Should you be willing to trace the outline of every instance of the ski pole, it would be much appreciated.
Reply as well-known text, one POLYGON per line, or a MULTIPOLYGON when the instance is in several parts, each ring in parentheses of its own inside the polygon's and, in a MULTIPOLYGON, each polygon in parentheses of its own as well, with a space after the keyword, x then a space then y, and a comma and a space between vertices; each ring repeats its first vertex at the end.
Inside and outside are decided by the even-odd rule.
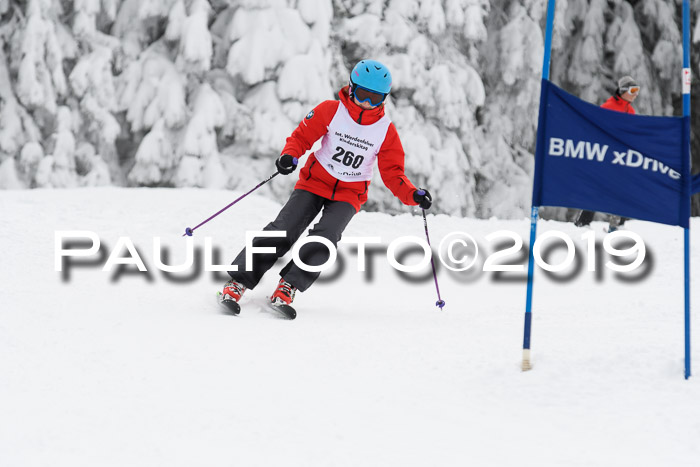
MULTIPOLYGON (((437 294, 438 300, 435 305, 441 309, 445 306, 445 301, 441 299, 438 283, 434 259, 432 255, 432 248, 431 251, 431 264, 435 283, 437 294)), ((422 216, 423 216, 425 232, 428 244, 430 247, 430 241, 429 237, 427 221, 425 209, 422 209, 422 216)), ((418 190, 419 196, 426 193, 422 190, 418 190)))
MULTIPOLYGON (((192 236, 194 231, 231 207, 244 198, 256 190, 276 176, 280 173, 276 172, 269 177, 261 182, 249 191, 241 196, 205 220, 197 225, 193 228, 187 227, 184 234, 181 236, 192 236)), ((297 161, 294 157, 294 164, 295 166, 297 161)))

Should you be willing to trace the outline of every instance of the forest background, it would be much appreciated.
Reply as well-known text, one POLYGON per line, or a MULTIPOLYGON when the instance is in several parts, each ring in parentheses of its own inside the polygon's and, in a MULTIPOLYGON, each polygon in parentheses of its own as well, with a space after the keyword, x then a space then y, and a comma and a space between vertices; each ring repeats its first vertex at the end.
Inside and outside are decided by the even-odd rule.
MULTIPOLYGON (((533 162, 542 62, 546 0, 27 0, 0 0, 0 189, 95 186, 197 187, 247 190, 271 174, 286 137, 315 105, 334 96, 347 81, 350 68, 360 59, 373 58, 388 64, 395 80, 387 111, 399 130, 406 153, 406 171, 411 180, 435 194, 435 212, 483 218, 517 218, 527 216, 531 200, 533 162)), ((635 106, 639 114, 681 116, 681 0, 557 0, 551 74, 552 82, 592 103, 601 104, 614 92, 616 78, 631 74, 643 87, 635 106)), ((376 176, 365 209, 399 213, 403 208, 376 176)), ((700 28, 697 21, 700 0, 692 0, 692 88, 696 91, 700 69, 700 28)), ((700 170, 700 99, 692 99, 692 148, 695 174, 700 170)), ((260 190, 280 202, 287 197, 296 177, 284 177, 260 190)), ((571 218, 572 211, 549 208, 543 217, 571 218)), ((700 215, 700 196, 693 198, 693 215, 700 215)))

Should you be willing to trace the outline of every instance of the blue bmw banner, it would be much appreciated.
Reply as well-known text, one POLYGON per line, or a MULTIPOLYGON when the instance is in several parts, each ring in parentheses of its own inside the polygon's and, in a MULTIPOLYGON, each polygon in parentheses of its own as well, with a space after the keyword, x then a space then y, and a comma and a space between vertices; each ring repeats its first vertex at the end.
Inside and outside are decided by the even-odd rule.
POLYGON ((687 199, 690 195, 690 173, 686 173, 689 144, 683 135, 687 117, 660 117, 632 115, 600 108, 565 92, 547 80, 543 80, 533 193, 533 206, 559 206, 605 212, 632 218, 689 228, 689 215, 687 199))

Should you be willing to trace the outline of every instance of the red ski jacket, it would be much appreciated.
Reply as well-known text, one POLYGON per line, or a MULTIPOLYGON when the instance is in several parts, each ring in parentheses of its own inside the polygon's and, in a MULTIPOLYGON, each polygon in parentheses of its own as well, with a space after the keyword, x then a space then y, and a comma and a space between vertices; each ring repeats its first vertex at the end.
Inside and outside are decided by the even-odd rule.
POLYGON ((615 94, 600 106, 603 108, 620 112, 632 114, 635 114, 635 111, 631 104, 615 94))
MULTIPOLYGON (((377 108, 366 110, 355 104, 349 96, 347 86, 339 91, 339 100, 324 101, 311 111, 287 139, 282 154, 288 154, 300 158, 317 140, 324 137, 322 148, 310 155, 305 165, 301 170, 295 188, 305 190, 331 200, 344 201, 353 205, 358 212, 367 199, 370 180, 352 181, 344 181, 328 172, 334 167, 327 168, 317 160, 316 153, 326 152, 336 149, 323 147, 333 141, 329 128, 337 113, 341 114, 340 106, 344 106, 353 122, 345 123, 352 134, 352 126, 356 124, 367 126, 377 123, 384 117, 384 104, 377 108)), ((383 130, 376 130, 385 137, 376 155, 377 163, 382 179, 387 188, 406 205, 417 205, 413 198, 413 194, 416 188, 407 178, 404 171, 404 152, 399 136, 393 123, 389 123, 384 136, 383 130)), ((333 163, 341 170, 347 170, 342 174, 351 176, 356 174, 351 173, 356 164, 351 167, 342 167, 342 160, 336 152, 333 163)), ((357 148, 367 141, 354 137, 353 146, 349 146, 353 151, 369 153, 357 148)), ((353 134, 344 136, 353 139, 353 134)))

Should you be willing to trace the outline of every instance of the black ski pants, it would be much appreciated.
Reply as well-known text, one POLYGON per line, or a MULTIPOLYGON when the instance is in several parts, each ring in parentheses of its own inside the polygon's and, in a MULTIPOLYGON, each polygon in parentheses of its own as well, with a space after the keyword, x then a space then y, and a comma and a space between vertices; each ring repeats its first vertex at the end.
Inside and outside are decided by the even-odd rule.
MULTIPOLYGON (((577 218, 574 223, 578 227, 588 226, 592 221, 594 217, 595 213, 594 211, 582 210, 579 214, 577 218)), ((610 222, 612 224, 616 227, 624 225, 624 224, 628 219, 624 217, 613 216, 610 222), (614 218, 619 217, 619 220, 614 218)))
MULTIPOLYGON (((252 258, 252 271, 246 271, 246 248, 241 251, 232 264, 238 266, 238 271, 229 271, 229 275, 236 281, 241 283, 252 290, 276 261, 287 253, 322 209, 322 216, 309 232, 309 236, 317 236, 327 238, 335 247, 341 238, 342 233, 356 212, 354 206, 347 202, 330 200, 307 191, 295 189, 275 220, 265 226, 264 231, 286 231, 286 237, 256 237, 251 244, 255 247, 275 247, 275 253, 255 253, 252 258)), ((305 271, 291 260, 279 273, 285 280, 302 292, 309 288, 321 273, 305 271)), ((317 242, 305 244, 299 251, 299 257, 306 265, 319 266, 325 263, 330 255, 327 247, 317 242)))

